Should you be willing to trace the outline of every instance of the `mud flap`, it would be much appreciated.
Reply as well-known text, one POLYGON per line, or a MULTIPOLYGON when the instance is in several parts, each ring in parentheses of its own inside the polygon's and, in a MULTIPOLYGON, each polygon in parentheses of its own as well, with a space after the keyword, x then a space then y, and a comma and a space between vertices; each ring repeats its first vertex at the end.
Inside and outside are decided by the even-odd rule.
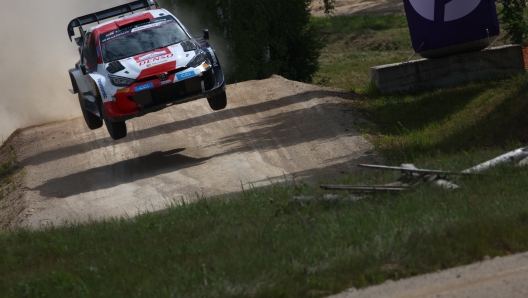
POLYGON ((84 95, 84 93, 82 97, 81 95, 82 108, 99 117, 99 118, 103 118, 102 117, 100 113, 99 107, 95 99, 92 95, 84 95), (92 100, 90 100, 90 96, 92 100))
POLYGON ((206 42, 205 44, 202 44, 202 50, 206 53, 207 57, 211 62, 213 67, 213 71, 215 78, 216 82, 214 87, 212 88, 215 89, 220 87, 225 84, 224 83, 225 80, 223 71, 220 65, 220 63, 217 55, 216 54, 215 50, 206 42))

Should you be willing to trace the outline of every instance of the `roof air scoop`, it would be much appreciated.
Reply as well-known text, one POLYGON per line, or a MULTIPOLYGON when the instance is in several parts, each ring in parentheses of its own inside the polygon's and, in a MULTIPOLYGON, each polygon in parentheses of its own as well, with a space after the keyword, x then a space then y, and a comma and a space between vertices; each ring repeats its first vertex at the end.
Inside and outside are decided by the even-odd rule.
POLYGON ((137 18, 129 18, 125 17, 124 19, 116 20, 115 19, 115 24, 120 28, 126 27, 143 23, 150 22, 150 18, 148 16, 144 16, 144 17, 139 19, 137 18))

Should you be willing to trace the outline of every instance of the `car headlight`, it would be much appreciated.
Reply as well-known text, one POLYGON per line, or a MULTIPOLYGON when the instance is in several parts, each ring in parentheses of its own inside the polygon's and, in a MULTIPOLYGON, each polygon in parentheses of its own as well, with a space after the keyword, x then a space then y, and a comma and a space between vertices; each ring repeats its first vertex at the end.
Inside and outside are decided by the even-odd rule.
POLYGON ((202 51, 201 51, 186 65, 189 67, 197 67, 207 60, 207 58, 206 54, 202 51))
POLYGON ((111 83, 115 86, 121 87, 125 87, 130 85, 134 83, 136 81, 133 79, 123 77, 113 76, 109 76, 111 83))

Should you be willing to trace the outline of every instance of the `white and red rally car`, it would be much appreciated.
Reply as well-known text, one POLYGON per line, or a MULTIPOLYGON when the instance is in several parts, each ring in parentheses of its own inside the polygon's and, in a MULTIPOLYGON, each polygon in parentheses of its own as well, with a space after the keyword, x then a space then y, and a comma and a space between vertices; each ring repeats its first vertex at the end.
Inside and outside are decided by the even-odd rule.
POLYGON ((224 75, 214 49, 206 42, 209 30, 205 29, 203 37, 193 38, 183 24, 173 15, 165 9, 160 9, 155 0, 144 0, 129 3, 74 19, 68 24, 68 34, 71 39, 75 35, 74 28, 79 27, 80 36, 74 39, 79 47, 80 60, 69 72, 73 88, 69 92, 77 94, 84 118, 90 130, 100 128, 104 121, 111 137, 115 140, 125 137, 127 133, 125 120, 140 116, 163 109, 174 104, 179 104, 206 97, 212 110, 220 110, 226 107, 227 102, 224 75), (85 31, 81 26, 95 22, 100 23, 85 31), (114 19, 104 23, 98 22, 110 18, 114 19))

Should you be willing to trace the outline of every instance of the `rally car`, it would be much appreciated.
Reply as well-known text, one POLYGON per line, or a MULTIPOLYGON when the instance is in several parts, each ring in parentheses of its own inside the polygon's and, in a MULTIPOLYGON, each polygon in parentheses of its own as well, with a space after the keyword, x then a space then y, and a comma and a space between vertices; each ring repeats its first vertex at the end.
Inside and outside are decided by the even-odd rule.
POLYGON ((127 135, 126 120, 160 110, 175 104, 180 104, 206 97, 210 106, 213 110, 225 109, 227 102, 224 75, 215 51, 206 40, 209 38, 208 30, 204 28, 204 36, 193 38, 185 27, 173 14, 162 8, 154 0, 144 0, 133 2, 73 19, 68 25, 68 33, 70 40, 75 36, 74 29, 78 27, 80 35, 75 41, 79 47, 80 59, 69 73, 72 85, 71 94, 77 94, 81 109, 87 125, 91 130, 100 128, 104 122, 111 137, 115 140, 123 138, 127 135), (81 26, 98 22, 86 31, 81 26), (114 18, 104 23, 99 22, 109 18, 114 18))

